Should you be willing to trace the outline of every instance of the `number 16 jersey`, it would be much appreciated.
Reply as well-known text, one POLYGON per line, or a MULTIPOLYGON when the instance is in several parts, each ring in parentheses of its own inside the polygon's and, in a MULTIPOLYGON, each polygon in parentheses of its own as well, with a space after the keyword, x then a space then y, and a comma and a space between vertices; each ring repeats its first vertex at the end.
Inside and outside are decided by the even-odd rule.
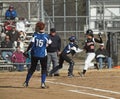
POLYGON ((31 40, 32 44, 31 55, 35 57, 45 57, 47 54, 46 46, 47 46, 49 40, 48 36, 49 38, 48 34, 44 33, 39 33, 35 32, 33 35, 32 39, 31 40))

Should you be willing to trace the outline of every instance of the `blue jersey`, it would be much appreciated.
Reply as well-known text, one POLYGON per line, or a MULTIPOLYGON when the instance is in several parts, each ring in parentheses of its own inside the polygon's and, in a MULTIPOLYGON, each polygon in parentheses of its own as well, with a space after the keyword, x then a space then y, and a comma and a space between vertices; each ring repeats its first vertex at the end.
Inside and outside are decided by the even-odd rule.
POLYGON ((64 48, 63 53, 69 54, 74 46, 75 48, 76 46, 76 44, 72 42, 71 42, 64 48))
POLYGON ((47 54, 46 47, 49 40, 48 35, 49 34, 43 33, 39 33, 35 32, 32 39, 31 40, 31 41, 33 44, 31 51, 31 55, 35 57, 45 57, 47 54))

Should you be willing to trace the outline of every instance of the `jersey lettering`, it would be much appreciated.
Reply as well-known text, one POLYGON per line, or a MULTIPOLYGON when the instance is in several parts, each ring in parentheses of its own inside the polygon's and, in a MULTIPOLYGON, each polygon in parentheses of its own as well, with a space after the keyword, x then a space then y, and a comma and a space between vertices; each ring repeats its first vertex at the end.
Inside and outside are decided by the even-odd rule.
POLYGON ((41 47, 43 46, 43 40, 39 39, 41 40, 37 39, 36 40, 36 46, 41 47))

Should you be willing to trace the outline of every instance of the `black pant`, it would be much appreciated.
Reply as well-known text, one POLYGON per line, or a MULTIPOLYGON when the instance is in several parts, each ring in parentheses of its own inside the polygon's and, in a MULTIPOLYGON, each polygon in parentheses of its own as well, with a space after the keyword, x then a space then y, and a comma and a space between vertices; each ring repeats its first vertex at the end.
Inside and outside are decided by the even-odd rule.
POLYGON ((42 58, 38 57, 31 56, 31 66, 28 72, 31 74, 33 74, 35 72, 37 64, 38 64, 38 61, 40 61, 41 67, 41 73, 43 74, 47 73, 47 56, 42 58))
POLYGON ((72 59, 69 59, 71 58, 66 55, 68 54, 62 53, 61 54, 59 60, 59 65, 52 69, 50 73, 51 74, 55 73, 57 70, 62 68, 63 66, 63 62, 65 61, 69 63, 68 74, 69 76, 69 74, 73 74, 73 71, 74 63, 72 59))

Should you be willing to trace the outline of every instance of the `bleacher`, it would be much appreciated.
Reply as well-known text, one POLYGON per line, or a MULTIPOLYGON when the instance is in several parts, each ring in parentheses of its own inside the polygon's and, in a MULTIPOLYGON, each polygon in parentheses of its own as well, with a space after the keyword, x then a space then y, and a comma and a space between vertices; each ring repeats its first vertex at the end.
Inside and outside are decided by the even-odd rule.
POLYGON ((0 58, 0 71, 3 70, 1 71, 5 70, 12 71, 14 70, 14 68, 13 64, 5 63, 5 60, 1 60, 0 58))
MULTIPOLYGON (((31 38, 34 31, 35 24, 36 22, 36 18, 35 20, 33 16, 33 15, 28 16, 30 15, 28 15, 26 16, 31 19, 29 19, 30 21, 30 25, 31 23, 30 27, 27 27, 26 36, 27 34, 26 40, 24 40, 25 46, 26 48, 28 46, 30 38, 31 38), (33 19, 31 18, 32 16, 33 18, 33 19)), ((17 3, 21 2, 25 2, 23 3, 28 2, 26 3, 31 2, 37 2, 37 4, 39 0, 4 0, 2 1, 8 4, 9 1, 9 3, 12 2, 18 2, 14 5, 17 6, 18 4, 17 3)), ((9 69, 10 66, 10 69, 12 65, 13 67, 12 63, 5 63, 4 60, 1 60, 0 63, 0 68, 1 66, 4 71, 5 67, 7 69, 9 69)), ((63 34, 64 36, 63 32, 65 31, 60 31, 60 36, 62 37, 62 41, 65 41, 65 37, 64 39, 63 34)), ((80 68, 85 64, 80 62, 79 62, 77 63, 80 67, 80 68)), ((2 17, 0 17, 1 20, 0 20, 1 24, 0 22, 1 26, 3 23, 2 22, 4 21, 1 21, 4 17, 3 15, 2 17)), ((48 22, 48 20, 47 20, 49 17, 50 16, 46 15, 47 17, 46 18, 46 22, 48 22)), ((72 34, 70 33, 72 32, 68 33, 68 35, 67 36, 72 34)), ((21 9, 19 10, 18 8, 18 11, 23 11, 21 9)), ((49 30, 49 27, 47 27, 45 28, 49 30)), ((6 10, 8 7, 9 6, 6 6, 6 10)), ((22 8, 22 6, 19 7, 22 8)), ((40 13, 39 13, 40 15, 42 14, 40 13)), ((28 14, 28 13, 24 13, 27 14, 28 14)), ((29 10, 27 11, 29 12, 29 10)), ((44 13, 46 14, 48 13, 44 13)), ((41 18, 40 16, 39 18, 41 18)), ((67 65, 66 67, 68 67, 67 65)))
MULTIPOLYGON (((34 24, 30 24, 30 26, 28 27, 26 27, 26 39, 23 41, 25 45, 24 44, 26 50, 26 47, 27 49, 30 39, 32 36, 34 32, 34 24)), ((10 62, 8 63, 4 62, 6 61, 2 59, 1 55, 0 54, 1 59, 0 57, 0 70, 3 70, 14 71, 15 69, 14 63, 10 62)), ((3 24, 4 21, 0 23, 1 28, 2 27, 4 23, 3 24)), ((2 50, 4 50, 4 48, 0 48, 0 52, 2 50)), ((24 65, 26 69, 26 63, 21 63, 24 64, 24 65)), ((0 47, 1 45, 1 39, 0 41, 0 47)), ((7 49, 6 47, 5 49, 7 49)), ((13 48, 12 50, 14 50, 13 48)), ((8 49, 9 49, 9 48, 8 47, 8 49)))

